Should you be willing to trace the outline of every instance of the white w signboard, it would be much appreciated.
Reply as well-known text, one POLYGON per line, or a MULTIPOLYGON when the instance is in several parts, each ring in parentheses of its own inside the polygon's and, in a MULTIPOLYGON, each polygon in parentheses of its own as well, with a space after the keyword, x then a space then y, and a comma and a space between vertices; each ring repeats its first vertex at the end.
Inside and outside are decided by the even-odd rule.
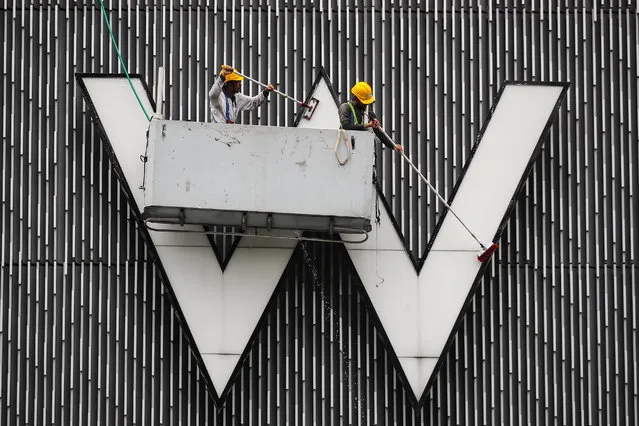
MULTIPOLYGON (((438 361, 451 337, 461 312, 482 267, 476 256, 480 249, 477 243, 452 215, 447 214, 439 225, 421 272, 417 273, 387 213, 382 211, 381 224, 376 225, 365 244, 347 244, 348 251, 417 399, 421 398, 438 361)), ((223 272, 204 234, 149 232, 151 239, 217 394, 222 394, 292 254, 297 241, 280 239, 269 241, 244 238, 223 272)), ((488 123, 457 188, 452 204, 453 209, 482 242, 490 243, 499 232, 512 200, 526 175, 544 134, 567 89, 565 84, 507 84, 503 88, 488 123)), ((149 124, 123 76, 84 76, 77 77, 80 85, 124 177, 138 212, 142 210, 143 192, 139 188, 144 178, 139 156, 145 152, 146 132, 149 124)), ((311 121, 301 119, 299 127, 337 129, 337 108, 329 83, 319 78, 311 95, 320 101, 311 121)), ((140 79, 134 78, 133 82, 147 109, 151 110, 151 102, 140 79)), ((189 226, 189 230, 202 230, 200 226, 189 226)))

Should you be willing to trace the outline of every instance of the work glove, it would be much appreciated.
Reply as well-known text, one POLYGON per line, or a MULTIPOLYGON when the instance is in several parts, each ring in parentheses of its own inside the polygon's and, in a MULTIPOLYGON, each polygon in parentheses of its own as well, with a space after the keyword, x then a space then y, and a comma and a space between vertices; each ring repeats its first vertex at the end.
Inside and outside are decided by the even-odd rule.
POLYGON ((226 65, 222 65, 221 68, 221 75, 225 77, 226 77, 226 75, 230 74, 234 71, 234 67, 232 66, 226 65))
POLYGON ((380 122, 376 119, 374 119, 365 124, 365 127, 368 128, 379 129, 380 127, 380 122))

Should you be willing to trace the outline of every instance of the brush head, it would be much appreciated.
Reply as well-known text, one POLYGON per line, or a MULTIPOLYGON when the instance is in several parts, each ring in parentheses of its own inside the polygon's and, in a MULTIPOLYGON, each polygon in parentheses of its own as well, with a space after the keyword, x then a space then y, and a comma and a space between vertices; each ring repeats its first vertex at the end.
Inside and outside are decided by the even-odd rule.
POLYGON ((310 120, 317 107, 319 103, 319 100, 315 98, 311 98, 308 103, 302 105, 308 109, 303 113, 303 118, 310 120))
POLYGON ((477 256, 477 259, 482 263, 489 259, 499 246, 497 243, 492 243, 489 247, 477 256))

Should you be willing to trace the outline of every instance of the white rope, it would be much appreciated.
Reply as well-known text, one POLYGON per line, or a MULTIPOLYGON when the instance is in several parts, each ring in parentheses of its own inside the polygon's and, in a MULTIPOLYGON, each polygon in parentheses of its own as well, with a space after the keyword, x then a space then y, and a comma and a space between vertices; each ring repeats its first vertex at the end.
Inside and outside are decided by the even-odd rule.
POLYGON ((340 165, 345 165, 349 161, 352 154, 352 148, 349 142, 345 131, 340 126, 337 131, 337 136, 334 148, 335 157, 340 165), (338 150, 340 142, 340 135, 346 149, 347 153, 346 159, 343 161, 339 158, 338 150))

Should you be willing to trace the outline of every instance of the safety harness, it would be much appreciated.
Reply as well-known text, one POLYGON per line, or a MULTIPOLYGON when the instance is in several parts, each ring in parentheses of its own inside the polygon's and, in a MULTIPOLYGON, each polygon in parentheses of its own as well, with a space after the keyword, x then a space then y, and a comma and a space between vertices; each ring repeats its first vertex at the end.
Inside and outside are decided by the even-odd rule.
POLYGON ((356 113, 353 104, 350 102, 348 102, 348 104, 351 110, 353 118, 353 124, 358 125, 359 123, 359 121, 356 115, 356 113))
POLYGON ((230 113, 229 96, 225 93, 224 92, 226 103, 226 122, 227 124, 231 124, 235 123, 230 119, 230 113))

